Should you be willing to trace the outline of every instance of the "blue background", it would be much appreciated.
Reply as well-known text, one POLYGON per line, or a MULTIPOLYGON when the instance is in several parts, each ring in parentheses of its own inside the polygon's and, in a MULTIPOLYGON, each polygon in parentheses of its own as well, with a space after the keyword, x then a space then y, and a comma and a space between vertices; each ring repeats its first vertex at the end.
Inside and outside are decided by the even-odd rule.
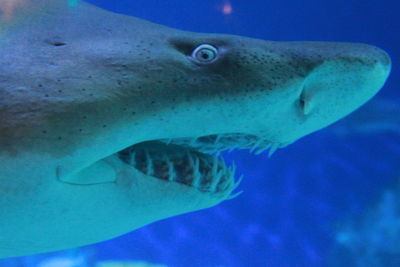
MULTIPOLYGON (((301 0, 234 0, 230 1, 216 0, 191 1, 185 0, 122 0, 118 1, 90 0, 95 4, 117 12, 135 16, 180 29, 199 32, 227 33, 278 41, 304 40, 361 42, 376 45, 384 49, 391 55, 393 63, 392 74, 384 88, 371 102, 345 119, 323 130, 306 137, 286 148, 279 150, 271 159, 264 154, 259 156, 251 155, 246 150, 225 154, 226 158, 236 160, 238 171, 246 176, 239 188, 245 192, 237 198, 210 209, 180 216, 158 222, 114 240, 104 242, 72 253, 88 253, 97 260, 144 260, 176 267, 201 266, 251 266, 290 267, 337 266, 355 266, 366 256, 357 250, 341 249, 338 241, 338 233, 353 221, 364 220, 362 216, 372 209, 384 191, 395 187, 400 175, 400 103, 399 78, 400 36, 399 1, 379 0, 337 0, 333 1, 301 0), (233 14, 227 15, 222 14, 222 6, 228 3, 233 6, 233 14)), ((44 257, 62 255, 62 253, 20 258, 12 262, 33 266, 44 257)), ((373 251, 377 245, 367 242, 366 246, 373 251)))

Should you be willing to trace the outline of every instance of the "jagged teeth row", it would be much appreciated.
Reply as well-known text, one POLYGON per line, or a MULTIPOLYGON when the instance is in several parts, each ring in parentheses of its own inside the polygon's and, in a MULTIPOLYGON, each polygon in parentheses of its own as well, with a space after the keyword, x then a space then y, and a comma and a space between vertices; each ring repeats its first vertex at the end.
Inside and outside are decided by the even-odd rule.
POLYGON ((207 137, 188 138, 174 139, 166 139, 160 140, 167 144, 173 144, 183 146, 191 147, 199 151, 209 153, 216 153, 227 150, 230 152, 237 149, 249 149, 251 153, 258 155, 262 153, 267 150, 269 150, 268 155, 270 157, 280 148, 284 146, 280 143, 276 143, 254 136, 242 137, 238 134, 237 136, 231 135, 222 135, 215 135, 207 137), (236 140, 233 143, 226 140, 227 139, 232 139, 236 140), (251 140, 245 141, 246 138, 252 139, 251 140))
POLYGON ((253 151, 255 155, 258 155, 262 153, 267 150, 269 150, 268 152, 268 156, 271 157, 281 146, 281 144, 277 143, 271 143, 261 139, 259 141, 254 143, 252 149, 251 147, 250 152, 253 153, 253 151))
MULTIPOLYGON (((234 179, 237 165, 233 164, 229 167, 227 167, 222 157, 220 158, 216 155, 212 156, 212 160, 208 162, 210 173, 202 174, 200 167, 200 158, 188 150, 187 149, 185 157, 187 157, 192 173, 192 180, 190 181, 190 185, 202 191, 204 191, 216 193, 230 191, 234 190, 239 184, 241 179, 236 183, 234 179), (223 164, 219 163, 222 161, 223 164)), ((178 171, 177 171, 173 161, 167 154, 164 154, 162 160, 167 164, 168 170, 168 175, 167 180, 170 181, 181 182, 178 178, 178 171)), ((146 169, 144 173, 147 175, 157 177, 157 173, 155 169, 154 163, 149 151, 145 149, 144 153, 146 160, 146 169)), ((139 169, 136 159, 136 151, 132 150, 130 153, 128 163, 135 168, 139 169)))

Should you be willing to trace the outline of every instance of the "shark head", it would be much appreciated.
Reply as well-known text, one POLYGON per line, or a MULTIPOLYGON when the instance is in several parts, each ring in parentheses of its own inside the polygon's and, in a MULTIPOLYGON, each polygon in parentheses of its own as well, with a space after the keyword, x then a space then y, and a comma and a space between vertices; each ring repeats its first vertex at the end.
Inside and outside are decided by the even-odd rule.
POLYGON ((85 245, 114 237, 160 219, 213 206, 236 195, 231 193, 238 184, 234 179, 235 167, 227 167, 217 153, 226 149, 247 148, 260 153, 268 148, 270 153, 334 122, 355 110, 375 95, 383 85, 390 71, 391 64, 388 55, 378 48, 363 44, 308 42, 274 42, 229 35, 205 34, 180 31, 131 17, 112 13, 84 3, 69 8, 63 1, 42 0, 29 3, 15 20, 7 19, 0 30, 0 165, 0 215, 0 253, 0 257, 23 255, 85 245))

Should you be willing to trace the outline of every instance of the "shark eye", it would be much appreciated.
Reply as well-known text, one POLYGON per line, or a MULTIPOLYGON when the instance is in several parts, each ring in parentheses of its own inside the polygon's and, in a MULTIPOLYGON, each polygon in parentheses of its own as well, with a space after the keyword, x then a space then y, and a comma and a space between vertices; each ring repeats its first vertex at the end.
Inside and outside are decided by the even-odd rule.
POLYGON ((218 52, 217 48, 209 44, 202 44, 195 49, 192 54, 192 58, 196 60, 197 62, 202 63, 210 63, 214 61, 217 57, 218 56, 218 52))

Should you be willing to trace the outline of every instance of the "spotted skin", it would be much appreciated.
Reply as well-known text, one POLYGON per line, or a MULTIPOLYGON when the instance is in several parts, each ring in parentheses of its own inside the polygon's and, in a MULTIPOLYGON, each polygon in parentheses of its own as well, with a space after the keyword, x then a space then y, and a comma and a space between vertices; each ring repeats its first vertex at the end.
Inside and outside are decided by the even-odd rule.
POLYGON ((0 28, 0 172, 0 258, 58 250, 97 242, 118 236, 160 219, 213 206, 230 197, 233 187, 220 192, 204 192, 183 184, 161 180, 142 173, 120 160, 116 153, 132 145, 150 140, 183 138, 235 133, 257 136, 280 146, 288 145, 303 136, 327 126, 353 111, 375 95, 383 85, 390 71, 390 60, 386 53, 377 48, 362 44, 306 42, 275 42, 228 35, 191 33, 169 28, 131 17, 112 13, 82 2, 73 8, 60 0, 26 0, 27 4, 0 28), (210 44, 218 49, 218 57, 211 64, 201 64, 190 55, 200 44, 210 44))

